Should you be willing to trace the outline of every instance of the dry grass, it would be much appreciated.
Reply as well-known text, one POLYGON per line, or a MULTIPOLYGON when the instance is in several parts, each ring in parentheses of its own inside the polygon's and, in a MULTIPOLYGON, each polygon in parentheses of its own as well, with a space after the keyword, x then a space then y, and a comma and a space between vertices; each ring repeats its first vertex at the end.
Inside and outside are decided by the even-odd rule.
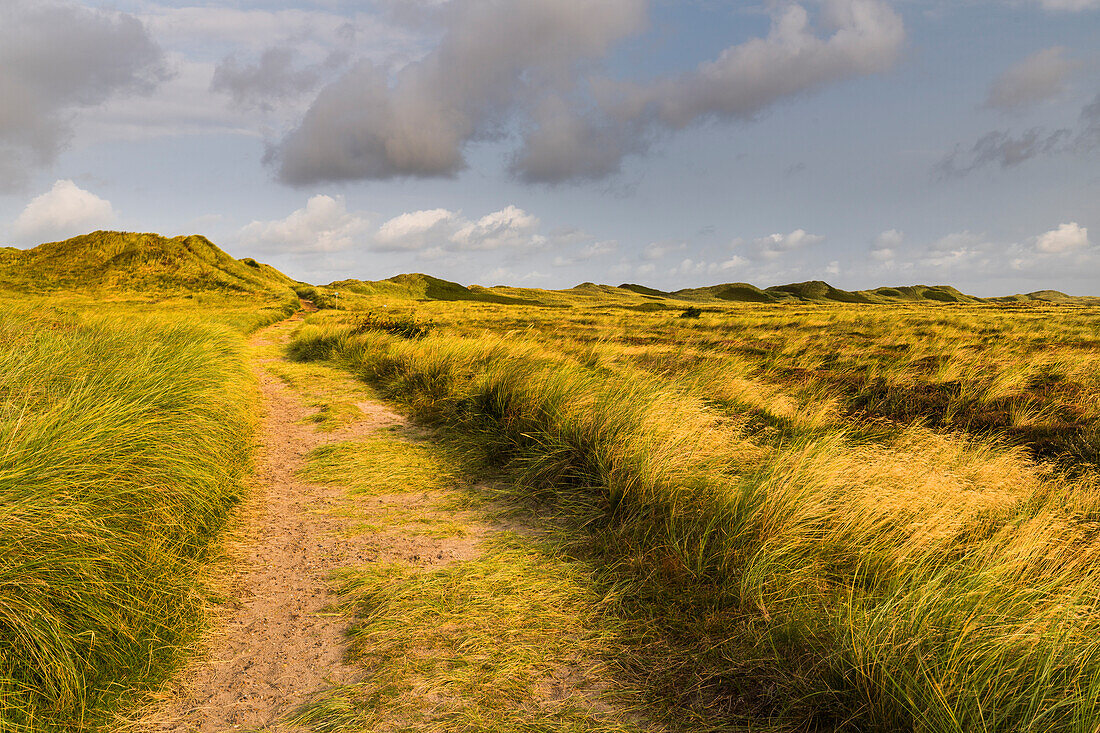
POLYGON ((473 303, 417 305, 437 326, 427 338, 408 340, 384 333, 357 333, 338 317, 314 318, 291 344, 299 358, 334 358, 419 414, 466 436, 481 457, 510 470, 520 493, 587 528, 625 615, 641 631, 624 664, 670 700, 676 688, 695 691, 677 703, 715 728, 742 723, 786 728, 848 728, 864 730, 1090 730, 1100 712, 1100 632, 1095 564, 1100 507, 1095 466, 1099 387, 1090 308, 734 306, 706 311, 698 320, 618 310, 595 303, 569 311, 473 303), (672 672, 654 676, 644 668, 658 646, 672 672))

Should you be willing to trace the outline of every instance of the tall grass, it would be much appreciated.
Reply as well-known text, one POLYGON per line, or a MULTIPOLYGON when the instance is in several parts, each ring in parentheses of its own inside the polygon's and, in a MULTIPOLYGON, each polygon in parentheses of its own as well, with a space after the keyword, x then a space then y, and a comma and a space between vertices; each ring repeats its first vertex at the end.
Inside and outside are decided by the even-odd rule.
POLYGON ((591 354, 578 362, 531 337, 462 337, 437 335, 414 341, 320 321, 302 329, 289 347, 300 358, 336 358, 424 416, 476 436, 486 454, 511 467, 525 485, 609 527, 622 556, 679 568, 684 585, 705 584, 734 615, 719 637, 774 650, 765 677, 788 698, 828 712, 787 724, 845 726, 868 730, 977 731, 1093 731, 1100 714, 1100 624, 1097 525, 1100 497, 1094 473, 1070 480, 995 439, 941 434, 914 425, 877 444, 849 440, 842 425, 822 435, 822 418, 805 421, 781 441, 756 441, 741 423, 699 397, 697 387, 636 371, 608 370, 591 354))
POLYGON ((165 678, 199 626, 202 605, 201 564, 230 507, 239 499, 249 460, 254 388, 244 360, 239 335, 222 326, 119 314, 99 316, 30 314, 0 317, 0 731, 85 730, 101 726, 110 710, 165 678))

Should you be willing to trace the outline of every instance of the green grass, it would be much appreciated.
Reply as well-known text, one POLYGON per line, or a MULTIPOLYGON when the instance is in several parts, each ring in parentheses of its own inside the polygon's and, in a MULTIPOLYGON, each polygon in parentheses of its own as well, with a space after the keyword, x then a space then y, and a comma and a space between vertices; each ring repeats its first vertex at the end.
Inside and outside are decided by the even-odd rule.
POLYGON ((62 301, 28 298, 0 317, 0 515, 0 729, 7 731, 92 730, 105 724, 112 712, 131 703, 175 669, 200 628, 205 610, 204 565, 232 506, 240 499, 249 467, 256 391, 244 355, 241 331, 283 316, 278 307, 264 314, 261 304, 225 309, 218 302, 201 309, 189 299, 184 311, 134 303, 98 305, 92 314, 76 298, 62 301))
POLYGON ((270 293, 288 294, 295 281, 273 268, 250 259, 246 262, 235 259, 202 236, 166 238, 156 234, 98 231, 59 242, 46 243, 27 250, 7 250, 0 255, 0 286, 25 292, 37 293, 54 291, 160 293, 188 294, 210 292, 247 294, 270 293))

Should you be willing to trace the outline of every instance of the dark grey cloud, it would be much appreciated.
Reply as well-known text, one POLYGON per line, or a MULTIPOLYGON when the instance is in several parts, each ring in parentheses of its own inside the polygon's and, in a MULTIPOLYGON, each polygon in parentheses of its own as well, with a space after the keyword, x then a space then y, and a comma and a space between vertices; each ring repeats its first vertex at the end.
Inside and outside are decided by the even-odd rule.
POLYGON ((291 40, 271 46, 264 50, 255 63, 242 63, 234 53, 225 57, 216 65, 210 86, 210 91, 228 94, 236 106, 270 111, 281 102, 297 100, 307 93, 313 91, 324 81, 346 65, 350 57, 350 48, 354 44, 356 32, 351 23, 345 23, 334 33, 338 46, 320 62, 311 64, 299 63, 299 53, 291 40))
POLYGON ((468 143, 502 136, 517 122, 523 141, 509 162, 512 173, 522 181, 553 183, 582 179, 599 179, 618 172, 625 156, 644 152, 655 138, 707 119, 750 120, 778 101, 843 79, 884 71, 894 62, 906 37, 901 19, 884 0, 824 0, 814 24, 807 9, 794 3, 776 7, 770 35, 727 48, 719 57, 686 74, 645 84, 617 82, 597 75, 599 64, 617 42, 644 28, 646 0, 606 0, 583 7, 557 0, 455 0, 435 11, 445 30, 439 45, 425 57, 393 73, 363 61, 322 90, 299 126, 270 152, 281 180, 297 186, 323 181, 454 175, 465 166, 464 149, 468 143))
POLYGON ((1082 109, 1076 128, 1062 128, 1051 131, 1036 127, 1019 134, 1014 134, 1007 131, 992 131, 982 136, 970 147, 959 146, 937 163, 933 170, 935 176, 940 179, 962 177, 978 169, 991 165, 1007 168, 1013 167, 1037 157, 1072 153, 1082 155, 1092 154, 1100 148, 1100 93, 1094 100, 1082 109))
POLYGON ((36 0, 3 0, 0 4, 0 114, 0 189, 16 189, 24 183, 29 168, 51 164, 71 135, 71 115, 76 109, 97 106, 116 94, 149 92, 168 76, 161 50, 137 18, 126 14, 86 8, 74 3, 36 0))
POLYGON ((211 91, 227 93, 237 106, 270 110, 277 101, 296 98, 316 88, 321 80, 319 70, 312 66, 296 66, 297 51, 288 46, 277 46, 266 49, 255 64, 243 64, 234 56, 227 56, 216 66, 210 87, 211 91))
POLYGON ((468 142, 500 135, 510 113, 551 90, 572 85, 580 67, 604 56, 615 42, 638 31, 645 22, 645 0, 610 0, 589 4, 581 13, 574 4, 551 0, 456 0, 440 9, 446 30, 439 43, 427 56, 400 69, 391 79, 388 71, 364 60, 322 90, 300 125, 283 140, 272 156, 279 164, 279 176, 284 182, 300 185, 326 180, 381 179, 402 176, 449 176, 464 168, 463 146, 468 142))

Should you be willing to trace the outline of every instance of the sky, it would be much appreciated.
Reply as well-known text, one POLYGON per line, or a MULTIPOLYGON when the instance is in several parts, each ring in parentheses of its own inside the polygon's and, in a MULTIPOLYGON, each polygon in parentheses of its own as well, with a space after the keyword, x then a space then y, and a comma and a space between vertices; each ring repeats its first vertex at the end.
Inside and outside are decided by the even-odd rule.
POLYGON ((236 2, 0 0, 0 243, 24 248, 100 229, 205 235, 232 255, 267 261, 297 279, 320 284, 346 278, 370 280, 416 271, 468 284, 561 288, 587 281, 673 289, 739 281, 765 286, 820 278, 846 289, 915 284, 949 284, 979 296, 1052 289, 1100 296, 1100 0, 374 0, 240 0, 236 2))

